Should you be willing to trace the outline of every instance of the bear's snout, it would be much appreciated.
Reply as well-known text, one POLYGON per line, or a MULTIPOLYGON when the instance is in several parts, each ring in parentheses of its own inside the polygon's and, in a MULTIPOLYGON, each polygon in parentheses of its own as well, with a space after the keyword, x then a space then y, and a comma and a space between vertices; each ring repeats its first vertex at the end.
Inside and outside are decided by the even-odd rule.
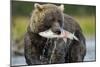
POLYGON ((61 34, 61 30, 59 29, 54 29, 53 32, 59 35, 61 34))
POLYGON ((51 29, 52 31, 53 32, 59 35, 61 34, 61 29, 60 24, 56 22, 56 23, 53 24, 51 29))

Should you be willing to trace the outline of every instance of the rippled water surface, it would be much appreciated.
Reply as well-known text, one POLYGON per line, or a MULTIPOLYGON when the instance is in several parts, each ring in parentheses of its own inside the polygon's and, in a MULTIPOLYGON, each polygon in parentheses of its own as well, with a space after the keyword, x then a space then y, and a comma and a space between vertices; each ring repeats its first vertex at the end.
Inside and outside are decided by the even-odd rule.
MULTIPOLYGON (((86 43, 87 49, 87 53, 85 57, 84 61, 95 61, 95 39, 89 39, 89 41, 88 39, 86 43)), ((12 57, 11 60, 11 64, 12 66, 17 65, 28 65, 25 63, 25 59, 24 56, 15 56, 17 57, 12 57)))

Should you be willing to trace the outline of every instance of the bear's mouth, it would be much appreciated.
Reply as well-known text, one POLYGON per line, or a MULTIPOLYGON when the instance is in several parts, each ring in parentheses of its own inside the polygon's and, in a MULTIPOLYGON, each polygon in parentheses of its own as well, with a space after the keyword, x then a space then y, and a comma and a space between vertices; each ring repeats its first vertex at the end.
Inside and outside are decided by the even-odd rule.
POLYGON ((54 38, 62 38, 66 44, 67 40, 67 38, 68 38, 72 40, 74 39, 78 41, 78 38, 73 34, 75 33, 72 33, 63 29, 61 29, 61 34, 59 34, 59 35, 51 31, 53 30, 49 29, 48 30, 41 32, 39 32, 39 35, 43 37, 51 39, 54 38))

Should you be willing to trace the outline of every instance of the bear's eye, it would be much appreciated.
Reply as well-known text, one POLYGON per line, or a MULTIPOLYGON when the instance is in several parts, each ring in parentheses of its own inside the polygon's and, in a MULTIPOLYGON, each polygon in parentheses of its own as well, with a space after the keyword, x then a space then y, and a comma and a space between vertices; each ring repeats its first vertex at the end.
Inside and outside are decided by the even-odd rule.
POLYGON ((48 25, 44 25, 46 26, 44 27, 49 29, 51 27, 48 25))
POLYGON ((62 20, 58 20, 58 22, 61 26, 62 24, 62 20))
POLYGON ((58 22, 61 22, 61 20, 58 20, 58 22))
POLYGON ((52 18, 51 21, 55 21, 55 18, 52 18))

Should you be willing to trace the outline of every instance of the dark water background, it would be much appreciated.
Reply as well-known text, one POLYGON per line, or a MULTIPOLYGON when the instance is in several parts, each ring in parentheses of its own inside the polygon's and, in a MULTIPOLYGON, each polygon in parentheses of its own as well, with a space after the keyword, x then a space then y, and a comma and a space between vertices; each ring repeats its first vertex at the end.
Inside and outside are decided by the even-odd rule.
MULTIPOLYGON (((87 51, 84 61, 95 61, 96 60, 95 57, 96 56, 95 53, 95 49, 96 45, 95 42, 95 38, 90 38, 92 39, 87 39, 86 42, 87 51)), ((11 64, 12 66, 17 65, 27 65, 25 61, 25 60, 24 56, 14 56, 12 57, 11 58, 11 64)))

